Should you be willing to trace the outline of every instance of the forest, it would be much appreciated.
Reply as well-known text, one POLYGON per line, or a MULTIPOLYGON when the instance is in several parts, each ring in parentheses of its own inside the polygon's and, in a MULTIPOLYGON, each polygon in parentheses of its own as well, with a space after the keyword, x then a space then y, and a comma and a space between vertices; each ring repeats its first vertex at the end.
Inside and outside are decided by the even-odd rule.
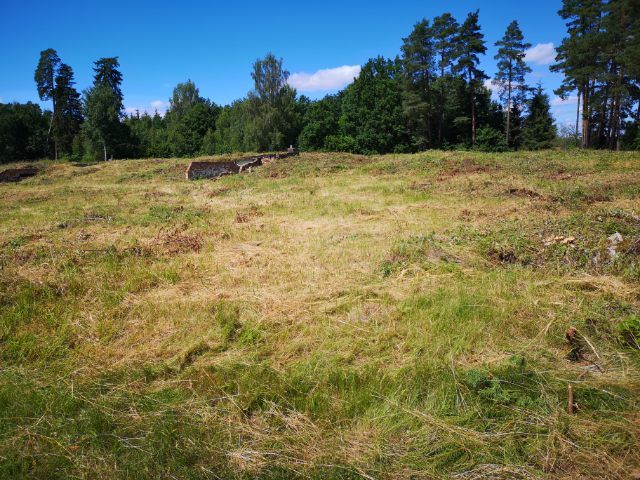
MULTIPOLYGON (((95 60, 93 85, 79 93, 71 66, 65 64, 53 48, 41 51, 34 78, 40 100, 51 103, 51 111, 31 102, 0 104, 0 163, 45 158, 65 158, 78 161, 116 158, 179 157, 250 151, 277 151, 292 145, 304 151, 338 151, 367 154, 408 153, 434 149, 455 149, 494 152, 551 148, 556 144, 558 133, 551 114, 549 96, 540 85, 528 85, 525 79, 530 70, 523 58, 529 46, 517 21, 511 22, 495 45, 497 73, 491 79, 478 65, 488 46, 479 22, 479 11, 471 12, 460 22, 449 13, 418 21, 403 40, 400 53, 391 59, 378 56, 365 62, 358 77, 342 91, 315 101, 297 93, 288 83, 289 74, 282 60, 271 53, 255 61, 250 72, 255 86, 245 97, 223 106, 201 96, 198 87, 190 79, 175 86, 166 114, 125 113, 119 57, 106 57, 95 60), (492 98, 490 85, 497 89, 497 99, 492 98)), ((598 149, 640 149, 640 6, 638 0, 564 0, 559 15, 566 21, 567 33, 557 51, 556 63, 550 69, 563 75, 563 85, 553 93, 563 98, 578 96, 575 127, 562 132, 566 144, 598 149)))

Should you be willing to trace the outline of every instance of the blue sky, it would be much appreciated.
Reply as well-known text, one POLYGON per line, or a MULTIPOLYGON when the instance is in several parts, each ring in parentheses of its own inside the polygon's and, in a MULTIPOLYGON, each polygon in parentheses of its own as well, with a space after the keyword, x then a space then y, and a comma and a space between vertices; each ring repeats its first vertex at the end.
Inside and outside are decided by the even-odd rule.
POLYGON ((526 38, 534 47, 527 58, 533 70, 529 83, 541 81, 551 96, 554 114, 561 124, 575 118, 575 101, 560 102, 550 91, 559 85, 560 77, 547 69, 554 50, 566 32, 563 22, 557 15, 561 0, 515 1, 498 0, 416 1, 347 1, 301 2, 180 1, 114 0, 107 2, 0 0, 0 16, 4 24, 0 32, 0 55, 4 66, 0 78, 0 102, 38 100, 33 75, 40 51, 47 48, 55 48, 64 62, 72 66, 80 91, 91 84, 93 61, 104 56, 120 56, 126 108, 152 111, 164 108, 175 84, 191 78, 199 88, 201 94, 222 105, 244 96, 252 87, 250 72, 252 61, 270 51, 284 59, 285 66, 292 74, 291 81, 301 93, 316 99, 349 81, 367 59, 379 54, 390 57, 398 55, 403 36, 407 36, 416 21, 449 11, 461 22, 471 10, 480 9, 480 21, 489 49, 481 65, 490 76, 495 72, 494 46, 511 20, 518 19, 526 38))

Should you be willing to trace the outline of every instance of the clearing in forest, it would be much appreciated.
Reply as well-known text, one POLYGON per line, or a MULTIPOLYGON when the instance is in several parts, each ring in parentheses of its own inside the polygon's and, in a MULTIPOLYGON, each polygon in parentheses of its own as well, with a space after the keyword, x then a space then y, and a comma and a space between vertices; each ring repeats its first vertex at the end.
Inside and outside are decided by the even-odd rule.
POLYGON ((486 154, 463 152, 431 152, 417 155, 359 156, 343 154, 305 154, 214 181, 184 179, 188 159, 115 161, 84 166, 51 162, 36 163, 40 173, 19 183, 0 183, 0 478, 309 478, 326 479, 629 478, 640 469, 640 354, 640 157, 639 153, 561 152, 486 154), (577 406, 568 414, 567 393, 571 385, 577 406))

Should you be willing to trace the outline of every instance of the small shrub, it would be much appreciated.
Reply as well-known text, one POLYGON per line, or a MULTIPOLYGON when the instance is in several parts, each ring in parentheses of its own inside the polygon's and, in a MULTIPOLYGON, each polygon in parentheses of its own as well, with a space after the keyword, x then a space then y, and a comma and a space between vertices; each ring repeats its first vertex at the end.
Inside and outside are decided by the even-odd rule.
POLYGON ((504 134, 491 127, 483 127, 478 130, 476 136, 476 144, 474 148, 479 151, 486 152, 504 152, 508 150, 504 134))

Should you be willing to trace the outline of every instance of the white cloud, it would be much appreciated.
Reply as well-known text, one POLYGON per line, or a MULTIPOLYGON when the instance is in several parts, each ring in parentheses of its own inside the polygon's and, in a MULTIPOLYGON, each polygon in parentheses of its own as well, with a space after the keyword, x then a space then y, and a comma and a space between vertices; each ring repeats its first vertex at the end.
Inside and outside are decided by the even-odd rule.
POLYGON ((493 83, 492 79, 486 79, 484 82, 484 87, 490 90, 493 94, 497 94, 499 87, 499 86, 493 83))
POLYGON ((553 63, 555 60, 556 52, 554 46, 554 44, 550 42, 551 43, 540 43, 528 49, 525 53, 524 61, 539 65, 547 65, 553 63))
POLYGON ((151 107, 160 111, 161 110, 167 109, 169 105, 169 102, 164 101, 160 100, 155 100, 150 103, 151 107))
POLYGON ((169 106, 169 102, 164 101, 160 100, 155 100, 144 106, 131 106, 125 107, 125 113, 128 115, 135 115, 138 111, 141 115, 145 113, 150 115, 154 115, 157 110, 160 115, 164 115, 169 106))
POLYGON ((563 99, 560 97, 556 96, 551 100, 550 105, 555 106, 576 105, 578 100, 577 96, 570 96, 565 99, 563 99))
POLYGON ((340 67, 325 69, 321 69, 311 74, 304 72, 294 73, 290 75, 288 82, 291 86, 302 92, 310 92, 339 89, 351 83, 359 74, 361 69, 360 65, 353 65, 351 66, 345 65, 340 67))

